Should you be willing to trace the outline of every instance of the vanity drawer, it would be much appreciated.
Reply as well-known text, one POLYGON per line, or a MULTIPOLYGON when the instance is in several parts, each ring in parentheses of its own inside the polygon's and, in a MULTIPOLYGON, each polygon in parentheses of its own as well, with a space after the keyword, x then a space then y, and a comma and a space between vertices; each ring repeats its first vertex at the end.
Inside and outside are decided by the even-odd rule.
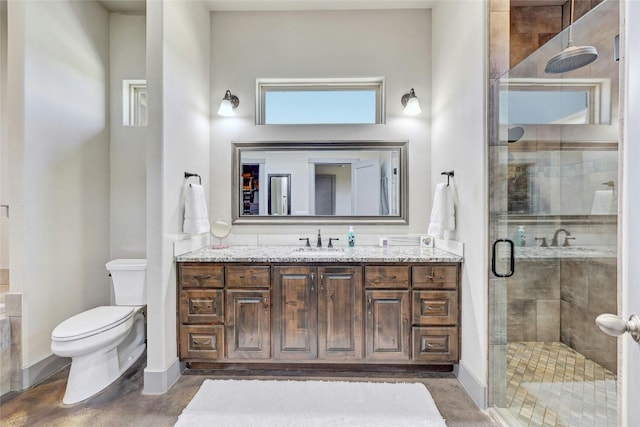
POLYGON ((428 266, 412 266, 412 284, 413 288, 424 289, 457 289, 458 273, 458 265, 430 265, 428 266))
POLYGON ((409 287, 409 266, 365 266, 365 288, 406 289, 409 287))
POLYGON ((222 265, 201 263, 186 263, 180 265, 179 276, 179 280, 181 288, 222 288, 224 285, 224 274, 222 265))
POLYGON ((413 325, 456 325, 458 317, 458 295, 456 291, 413 291, 413 301, 412 310, 413 314, 412 321, 413 325))
POLYGON ((233 266, 227 265, 225 273, 227 285, 228 288, 244 288, 248 287, 253 288, 269 288, 270 284, 270 266, 233 266))
POLYGON ((458 338, 458 331, 456 327, 413 327, 412 331, 413 351, 413 360, 416 361, 432 363, 456 363, 459 358, 458 347, 459 349, 458 338))
POLYGON ((224 325, 206 325, 190 326, 182 325, 180 328, 180 359, 194 359, 203 360, 222 359, 224 356, 224 325))
POLYGON ((206 323, 208 324, 223 323, 224 319, 224 291, 221 289, 209 290, 185 290, 181 292, 180 299, 180 319, 181 323, 193 324, 206 323))

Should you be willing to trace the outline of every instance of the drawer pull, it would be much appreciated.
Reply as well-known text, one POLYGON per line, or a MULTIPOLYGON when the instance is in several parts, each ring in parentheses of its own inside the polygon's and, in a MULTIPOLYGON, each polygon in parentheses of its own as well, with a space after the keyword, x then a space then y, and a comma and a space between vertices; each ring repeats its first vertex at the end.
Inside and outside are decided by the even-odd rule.
POLYGON ((316 274, 312 273, 310 275, 311 290, 313 293, 314 289, 315 279, 315 275, 316 274))
POLYGON ((204 309, 209 309, 213 306, 210 304, 201 304, 195 303, 191 306, 195 309, 199 309, 206 308, 204 309))
POLYGON ((268 299, 269 298, 265 297, 263 299, 263 304, 264 312, 267 313, 269 312, 269 306, 268 299))
POLYGON ((237 276, 241 279, 250 278, 248 279, 253 279, 257 278, 257 274, 253 274, 248 276, 242 275, 237 276))
POLYGON ((443 311, 444 309, 444 307, 440 306, 436 307, 430 306, 425 306, 425 310, 430 311, 443 311))
POLYGON ((442 280, 445 278, 442 276, 440 276, 426 275, 426 278, 431 281, 436 280, 442 280))
POLYGON ((201 341, 195 339, 191 341, 194 346, 210 346, 211 344, 211 340, 207 340, 201 341))
POLYGON ((370 295, 367 300, 368 314, 371 315, 372 313, 372 298, 370 295))
POLYGON ((211 278, 211 274, 204 274, 206 275, 201 275, 193 276, 196 281, 200 282, 211 278))
POLYGON ((426 350, 430 348, 444 348, 444 344, 440 343, 425 343, 425 348, 424 346, 423 350, 426 350))

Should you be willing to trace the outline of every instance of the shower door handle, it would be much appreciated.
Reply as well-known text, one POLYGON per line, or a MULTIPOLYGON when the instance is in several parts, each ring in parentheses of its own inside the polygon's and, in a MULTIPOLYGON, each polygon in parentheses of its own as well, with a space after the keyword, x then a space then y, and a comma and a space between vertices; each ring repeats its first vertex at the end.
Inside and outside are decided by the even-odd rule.
POLYGON ((510 277, 514 274, 515 270, 514 247, 514 243, 509 239, 498 239, 493 243, 492 252, 492 271, 495 276, 503 278, 510 277), (498 273, 496 269, 497 247, 499 243, 508 243, 510 252, 510 270, 506 273, 498 273))

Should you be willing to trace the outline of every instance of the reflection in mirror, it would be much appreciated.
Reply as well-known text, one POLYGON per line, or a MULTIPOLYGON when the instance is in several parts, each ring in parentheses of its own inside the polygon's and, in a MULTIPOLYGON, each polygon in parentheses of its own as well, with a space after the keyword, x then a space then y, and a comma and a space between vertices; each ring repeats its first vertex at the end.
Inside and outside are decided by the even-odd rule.
POLYGON ((268 211, 269 215, 291 215, 290 192, 290 186, 291 174, 269 174, 269 184, 268 207, 268 211))
POLYGON ((507 124, 605 124, 611 122, 611 84, 609 79, 583 78, 566 79, 515 78, 503 77, 501 81, 499 98, 500 106, 500 123, 507 124))
POLYGON ((516 143, 509 146, 508 182, 508 213, 513 214, 538 215, 614 215, 617 211, 617 186, 618 162, 617 143, 595 143, 588 145, 583 143, 580 150, 565 150, 559 149, 530 151, 526 147, 518 148, 516 143))
POLYGON ((407 199, 405 194, 407 169, 405 155, 406 142, 258 142, 234 143, 234 191, 233 195, 234 223, 296 222, 347 223, 406 223, 406 213, 407 199), (262 183, 267 185, 266 191, 259 191, 262 183))

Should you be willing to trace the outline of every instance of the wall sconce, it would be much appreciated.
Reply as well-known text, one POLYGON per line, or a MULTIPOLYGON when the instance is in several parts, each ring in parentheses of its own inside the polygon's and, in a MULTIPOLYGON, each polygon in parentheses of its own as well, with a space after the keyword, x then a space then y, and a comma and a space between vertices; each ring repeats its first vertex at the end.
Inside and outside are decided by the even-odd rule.
POLYGON ((413 116, 421 113, 421 110, 417 96, 416 96, 413 87, 409 93, 403 95, 401 99, 401 104, 405 107, 403 111, 404 114, 413 116))
POLYGON ((227 90, 223 99, 220 104, 217 114, 221 116, 227 117, 231 117, 235 116, 234 108, 235 109, 239 106, 239 98, 236 96, 231 94, 230 90, 227 90))

